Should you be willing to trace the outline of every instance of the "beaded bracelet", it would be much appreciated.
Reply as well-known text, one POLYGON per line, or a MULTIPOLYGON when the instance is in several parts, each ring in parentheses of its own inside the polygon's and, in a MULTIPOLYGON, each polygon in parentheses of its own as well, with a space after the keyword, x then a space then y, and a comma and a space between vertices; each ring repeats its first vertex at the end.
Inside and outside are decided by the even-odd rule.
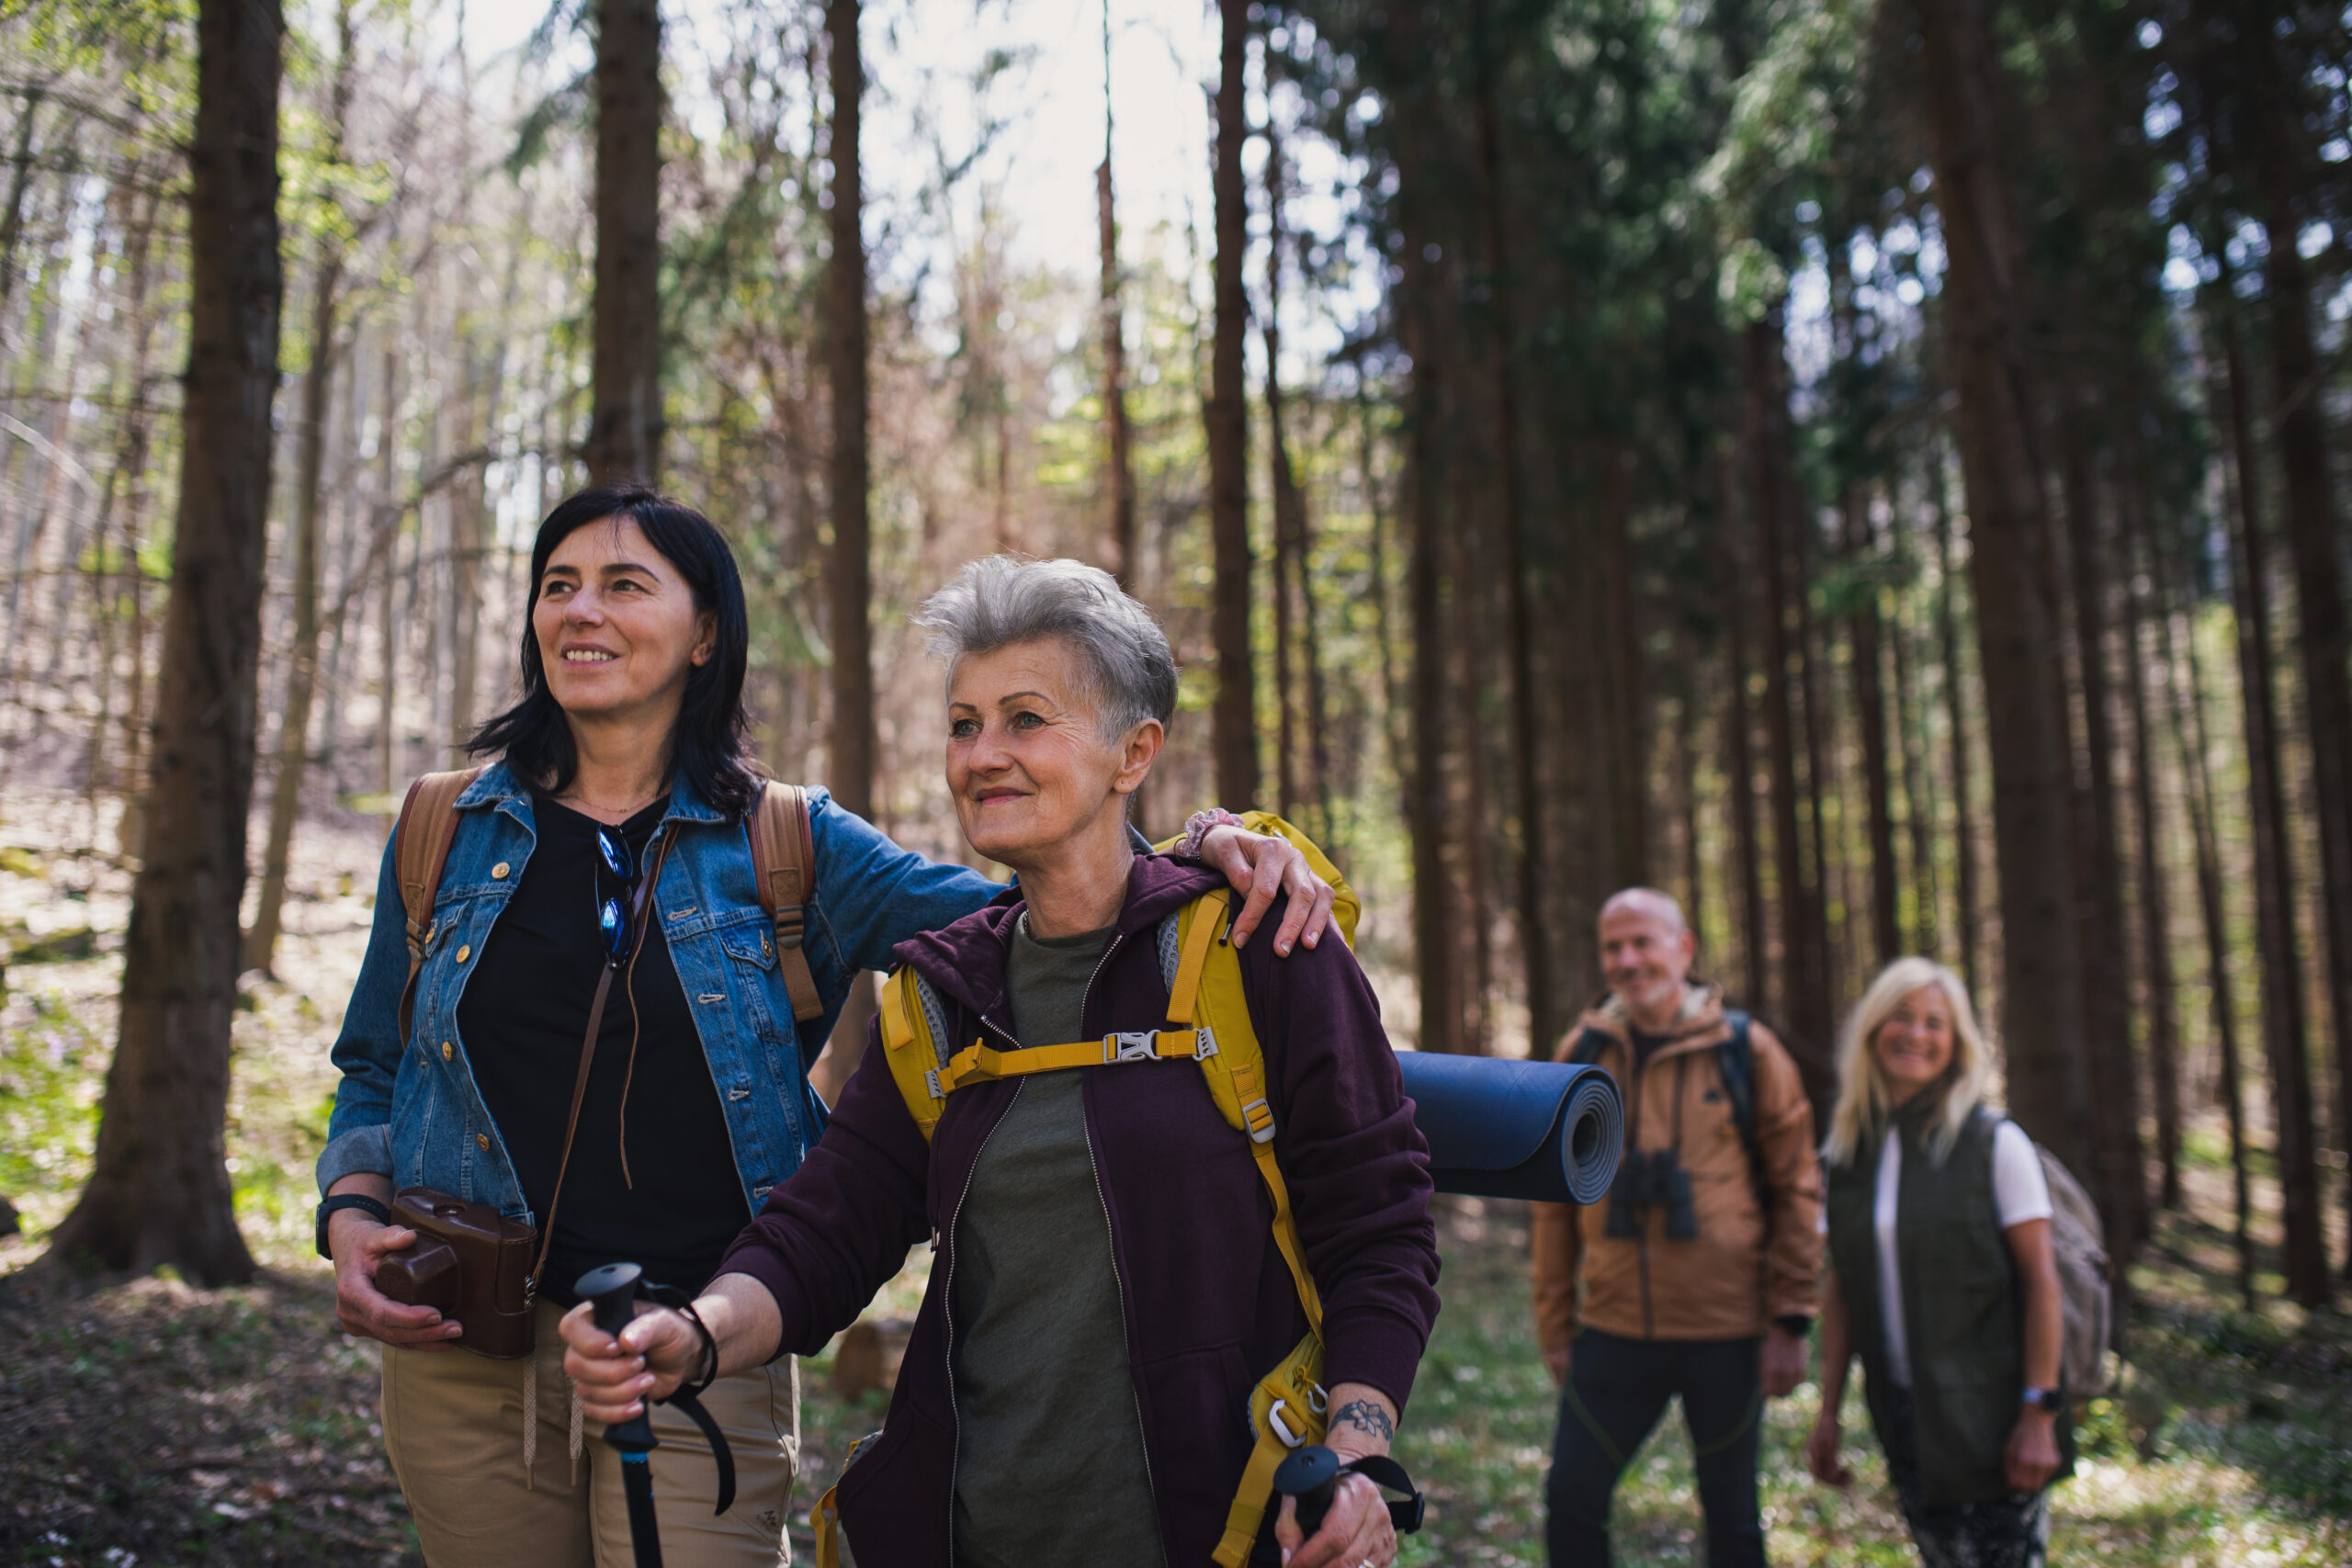
POLYGON ((1220 807, 1196 812, 1188 819, 1182 841, 1172 852, 1173 858, 1196 863, 1202 861, 1202 844, 1208 833, 1218 826, 1243 827, 1241 818, 1220 807))

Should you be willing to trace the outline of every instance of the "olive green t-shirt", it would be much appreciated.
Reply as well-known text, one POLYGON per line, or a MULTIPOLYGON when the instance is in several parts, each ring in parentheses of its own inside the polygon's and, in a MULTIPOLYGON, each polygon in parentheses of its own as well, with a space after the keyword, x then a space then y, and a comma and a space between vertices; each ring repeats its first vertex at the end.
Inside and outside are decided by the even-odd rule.
MULTIPOLYGON (((1099 1190, 1081 1101, 1083 1069, 1028 1076, 981 1147, 956 1222, 952 1301, 955 1315, 955 1397, 960 1424, 955 1505, 959 1568, 1098 1568, 1098 1564, 1156 1565, 1165 1562, 1132 1379, 1107 1212, 1099 1190)), ((1111 931, 1046 941, 1031 937, 1024 918, 1015 931, 1007 974, 1012 1026, 1023 1047, 1078 1041, 1086 990, 1111 931)))

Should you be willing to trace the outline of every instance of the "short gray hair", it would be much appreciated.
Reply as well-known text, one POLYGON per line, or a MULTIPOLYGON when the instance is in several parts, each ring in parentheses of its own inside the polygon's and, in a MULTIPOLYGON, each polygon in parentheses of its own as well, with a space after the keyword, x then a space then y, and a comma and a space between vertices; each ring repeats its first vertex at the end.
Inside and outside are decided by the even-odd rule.
POLYGON ((1123 592, 1109 572, 1070 558, 1037 560, 1000 553, 971 561, 919 608, 914 623, 932 631, 931 650, 946 663, 950 681, 960 659, 1025 642, 1059 637, 1078 649, 1107 737, 1117 738, 1148 718, 1166 726, 1175 710, 1179 672, 1166 636, 1146 605, 1123 592))

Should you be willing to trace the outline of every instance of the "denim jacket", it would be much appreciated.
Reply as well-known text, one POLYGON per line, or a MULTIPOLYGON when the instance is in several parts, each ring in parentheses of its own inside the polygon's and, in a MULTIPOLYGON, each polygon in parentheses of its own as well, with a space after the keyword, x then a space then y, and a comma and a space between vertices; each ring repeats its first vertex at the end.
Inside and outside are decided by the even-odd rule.
MULTIPOLYGON (((721 1103, 749 1213, 796 1168, 821 1132, 823 1113, 804 1070, 831 1030, 855 972, 890 968, 895 944, 972 913, 1002 889, 972 870, 927 862, 812 788, 808 795, 816 863, 804 945, 825 1011, 801 1035, 775 953, 770 918, 758 900, 747 829, 706 804, 682 777, 673 786, 661 832, 674 839, 654 890, 654 904, 721 1103)), ((417 983, 410 1039, 400 1040, 396 1016, 408 963, 393 847, 385 848, 369 944, 332 1058, 343 1073, 316 1176, 322 1193, 345 1175, 369 1172, 496 1206, 505 1216, 537 1224, 474 1080, 458 1019, 461 997, 536 844, 532 796, 501 761, 490 767, 457 801, 460 819, 435 897, 433 932, 417 983)), ((561 1115, 570 1081, 548 1086, 547 1115, 561 1115)))

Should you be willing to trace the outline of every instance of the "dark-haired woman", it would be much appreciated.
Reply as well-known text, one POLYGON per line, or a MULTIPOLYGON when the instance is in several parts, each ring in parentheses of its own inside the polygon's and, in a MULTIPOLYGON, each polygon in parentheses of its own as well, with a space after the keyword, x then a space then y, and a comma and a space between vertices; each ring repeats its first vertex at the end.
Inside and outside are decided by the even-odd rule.
MULTIPOLYGON (((927 863, 812 790, 814 877, 804 945, 825 1012, 800 1033, 755 884, 745 818, 764 787, 745 752, 748 624, 738 570, 719 532, 699 513, 637 489, 584 491, 548 514, 535 543, 518 704, 482 728, 472 749, 496 758, 461 795, 405 1038, 398 1020, 408 965, 395 848, 387 846, 370 942, 334 1055, 343 1074, 320 1168, 322 1247, 334 1261, 342 1326, 382 1342, 382 1426, 424 1551, 435 1568, 628 1562, 631 1550, 616 1454, 585 1438, 555 1329, 579 1272, 618 1258, 638 1260, 653 1281, 691 1291, 707 1280, 735 1235, 817 1140, 824 1115, 805 1077, 856 972, 888 966, 893 944, 974 911, 1001 890, 968 869, 927 863), (461 1325, 381 1294, 375 1273, 415 1235, 388 1223, 395 1188, 429 1187, 546 1230, 534 1353, 513 1361, 464 1353, 461 1325), (583 1051, 601 975, 612 975, 592 1050, 583 1051), (566 1146, 582 1054, 591 1066, 566 1146)), ((715 1464, 694 1426, 664 1406, 655 1416, 662 1458, 654 1466, 666 1561, 683 1565, 778 1562, 797 1445, 797 1392, 790 1360, 723 1378, 701 1398, 733 1448, 741 1493, 729 1515, 714 1518, 715 1464)), ((1219 828, 1210 847, 1265 908, 1283 884, 1300 891, 1274 942, 1313 941, 1329 896, 1285 844, 1219 828)))

